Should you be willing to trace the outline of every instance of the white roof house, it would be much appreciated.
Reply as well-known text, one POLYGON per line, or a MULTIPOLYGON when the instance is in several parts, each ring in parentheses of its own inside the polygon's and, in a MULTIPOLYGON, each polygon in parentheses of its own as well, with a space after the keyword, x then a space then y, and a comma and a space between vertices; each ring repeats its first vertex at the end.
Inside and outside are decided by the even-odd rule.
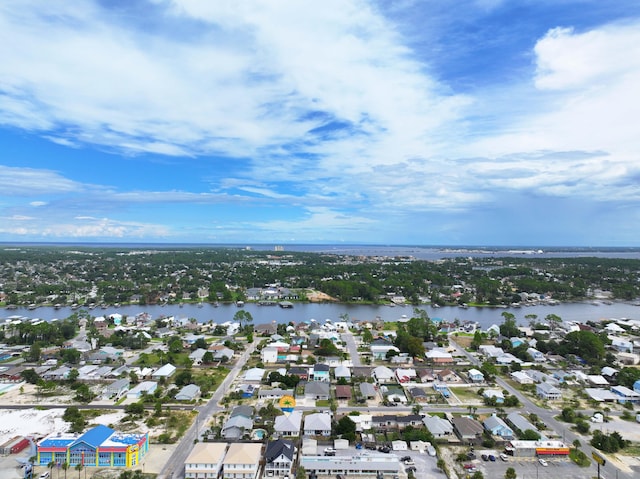
POLYGON ((293 411, 291 414, 278 416, 275 419, 274 426, 274 430, 278 435, 286 437, 296 437, 300 435, 302 420, 302 411, 293 411))
POLYGON ((310 436, 331 436, 331 417, 329 413, 321 412, 323 413, 314 413, 305 417, 304 422, 304 434, 310 436))
POLYGON ((176 394, 175 399, 181 401, 191 401, 196 399, 201 396, 201 391, 199 386, 194 384, 190 384, 185 386, 176 394))
POLYGON ((217 477, 222 467, 222 462, 226 452, 227 447, 227 443, 198 442, 193 447, 191 452, 185 461, 185 478, 207 477, 208 474, 213 477, 217 477))
POLYGON ((152 375, 152 379, 158 380, 162 378, 168 378, 172 376, 175 372, 177 368, 174 365, 170 364, 166 364, 160 368, 155 371, 152 375))
POLYGON ((383 366, 379 366, 374 368, 371 375, 377 382, 382 382, 391 380, 394 376, 394 372, 390 368, 383 366))
POLYGON ((244 377, 244 381, 249 382, 261 382, 263 378, 265 373, 265 369, 259 368, 251 368, 246 371, 244 377))
POLYGON ((151 381, 145 381, 140 383, 131 389, 127 393, 127 399, 138 399, 144 394, 152 394, 157 388, 157 382, 151 381))

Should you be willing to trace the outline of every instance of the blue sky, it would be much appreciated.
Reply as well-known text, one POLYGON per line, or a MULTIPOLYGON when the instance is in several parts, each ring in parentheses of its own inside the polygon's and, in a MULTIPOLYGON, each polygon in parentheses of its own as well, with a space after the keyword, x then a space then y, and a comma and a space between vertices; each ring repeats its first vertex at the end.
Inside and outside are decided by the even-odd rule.
POLYGON ((635 0, 447 0, 397 1, 331 0, 320 2, 293 0, 234 1, 166 0, 74 1, 6 0, 0 8, 0 241, 260 243, 339 243, 580 246, 639 246, 640 242, 640 4, 635 0))

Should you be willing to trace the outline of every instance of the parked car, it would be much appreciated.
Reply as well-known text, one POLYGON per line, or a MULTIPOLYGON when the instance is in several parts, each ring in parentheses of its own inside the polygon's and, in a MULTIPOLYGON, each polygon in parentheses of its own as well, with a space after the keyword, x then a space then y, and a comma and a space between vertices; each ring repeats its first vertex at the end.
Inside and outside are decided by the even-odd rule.
POLYGON ((488 460, 488 455, 486 454, 482 454, 481 457, 483 461, 488 461, 489 459, 488 460))
POLYGON ((473 469, 475 469, 476 466, 474 464, 468 463, 463 465, 464 469, 468 470, 473 469))
POLYGON ((407 473, 411 472, 415 473, 417 469, 415 468, 417 467, 411 466, 404 469, 407 473))
POLYGON ((406 461, 413 459, 409 456, 404 456, 399 460, 403 462, 406 461))
POLYGON ((502 461, 507 461, 508 459, 508 455, 504 453, 500 453, 500 455, 499 456, 502 461))
POLYGON ((495 462, 496 461, 496 457, 495 456, 491 454, 491 455, 488 456, 488 457, 491 462, 495 462))
POLYGON ((467 454, 467 458, 470 459, 475 459, 476 457, 475 453, 473 452, 468 452, 467 454))
POLYGON ((405 465, 415 465, 415 462, 410 458, 409 460, 403 461, 405 465))
POLYGON ((377 448, 375 444, 365 444, 365 449, 372 450, 376 450, 377 448))
POLYGON ((380 446, 378 449, 379 452, 386 453, 390 453, 391 449, 389 447, 385 446, 380 446))
POLYGON ((336 450, 333 448, 325 448, 324 451, 324 455, 327 456, 335 456, 336 454, 336 450))
POLYGON ((545 467, 548 466, 548 462, 545 459, 541 458, 538 461, 540 464, 541 465, 545 467))

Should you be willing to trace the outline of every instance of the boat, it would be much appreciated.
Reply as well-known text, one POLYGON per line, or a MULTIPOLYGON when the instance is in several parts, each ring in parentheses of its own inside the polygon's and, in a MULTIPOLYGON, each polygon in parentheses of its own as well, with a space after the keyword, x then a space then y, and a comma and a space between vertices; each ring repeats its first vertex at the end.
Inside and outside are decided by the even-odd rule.
POLYGON ((242 301, 237 301, 236 304, 237 307, 244 307, 244 302, 242 301))

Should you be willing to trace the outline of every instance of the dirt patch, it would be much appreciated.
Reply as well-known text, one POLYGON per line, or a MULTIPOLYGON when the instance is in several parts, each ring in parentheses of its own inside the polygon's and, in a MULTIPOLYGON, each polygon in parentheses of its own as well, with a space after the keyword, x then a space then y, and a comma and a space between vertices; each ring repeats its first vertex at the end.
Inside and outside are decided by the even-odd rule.
POLYGON ((311 290, 306 293, 307 299, 311 302, 336 302, 339 301, 335 298, 330 296, 325 293, 315 290, 311 290))

